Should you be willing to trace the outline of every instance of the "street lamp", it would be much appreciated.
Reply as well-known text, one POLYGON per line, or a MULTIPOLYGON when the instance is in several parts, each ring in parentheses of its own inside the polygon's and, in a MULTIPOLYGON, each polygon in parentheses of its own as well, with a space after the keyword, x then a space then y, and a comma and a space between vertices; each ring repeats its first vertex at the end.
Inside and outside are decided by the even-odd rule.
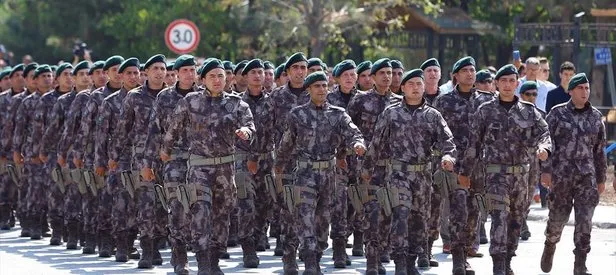
POLYGON ((580 50, 581 38, 581 17, 585 15, 585 12, 582 11, 574 15, 574 26, 575 24, 574 33, 574 50, 573 48, 574 62, 575 66, 579 66, 579 57, 581 49, 580 50))

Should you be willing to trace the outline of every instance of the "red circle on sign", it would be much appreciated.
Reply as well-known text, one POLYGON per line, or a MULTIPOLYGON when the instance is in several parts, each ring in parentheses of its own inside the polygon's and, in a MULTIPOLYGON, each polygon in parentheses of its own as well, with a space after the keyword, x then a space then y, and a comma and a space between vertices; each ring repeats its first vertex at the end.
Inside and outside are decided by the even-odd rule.
POLYGON ((189 53, 195 50, 199 44, 200 38, 200 33, 198 27, 192 21, 184 19, 178 19, 171 22, 166 29, 165 34, 165 42, 168 48, 174 52, 178 54, 184 54, 189 53), (189 47, 185 49, 181 49, 175 46, 172 42, 171 32, 176 26, 182 24, 184 24, 189 26, 189 27, 195 35, 194 40, 193 38, 189 47))

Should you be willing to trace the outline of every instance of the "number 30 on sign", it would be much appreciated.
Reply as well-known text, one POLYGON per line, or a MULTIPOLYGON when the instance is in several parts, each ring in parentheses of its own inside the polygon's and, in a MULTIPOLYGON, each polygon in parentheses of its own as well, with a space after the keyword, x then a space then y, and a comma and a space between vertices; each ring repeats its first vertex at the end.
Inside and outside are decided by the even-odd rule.
POLYGON ((177 54, 184 54, 192 52, 196 49, 199 43, 200 38, 200 34, 199 30, 196 25, 191 21, 184 19, 178 19, 170 23, 166 29, 165 34, 165 42, 168 48, 172 51, 177 54))

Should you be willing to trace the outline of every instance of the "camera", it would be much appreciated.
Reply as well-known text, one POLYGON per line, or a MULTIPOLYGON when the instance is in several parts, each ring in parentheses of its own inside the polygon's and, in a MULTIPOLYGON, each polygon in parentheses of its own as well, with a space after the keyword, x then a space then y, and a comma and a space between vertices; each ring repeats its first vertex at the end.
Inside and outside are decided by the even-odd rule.
POLYGON ((87 48, 87 44, 84 42, 76 42, 74 45, 72 53, 77 56, 82 57, 84 56, 86 50, 88 50, 87 48))

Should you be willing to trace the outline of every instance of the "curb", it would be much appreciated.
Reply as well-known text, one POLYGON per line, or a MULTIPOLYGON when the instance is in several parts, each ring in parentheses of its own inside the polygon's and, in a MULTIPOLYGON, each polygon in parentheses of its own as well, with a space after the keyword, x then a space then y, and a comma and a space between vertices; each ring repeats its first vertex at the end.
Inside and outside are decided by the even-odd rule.
MULTIPOLYGON (((616 222, 615 222, 593 221, 592 223, 593 227, 599 228, 602 229, 616 229, 616 222)), ((527 220, 534 221, 540 221, 547 222, 548 220, 548 216, 546 215, 534 214, 532 212, 528 214, 527 220)), ((575 225, 575 221, 570 219, 566 224, 568 226, 573 226, 575 225)))

